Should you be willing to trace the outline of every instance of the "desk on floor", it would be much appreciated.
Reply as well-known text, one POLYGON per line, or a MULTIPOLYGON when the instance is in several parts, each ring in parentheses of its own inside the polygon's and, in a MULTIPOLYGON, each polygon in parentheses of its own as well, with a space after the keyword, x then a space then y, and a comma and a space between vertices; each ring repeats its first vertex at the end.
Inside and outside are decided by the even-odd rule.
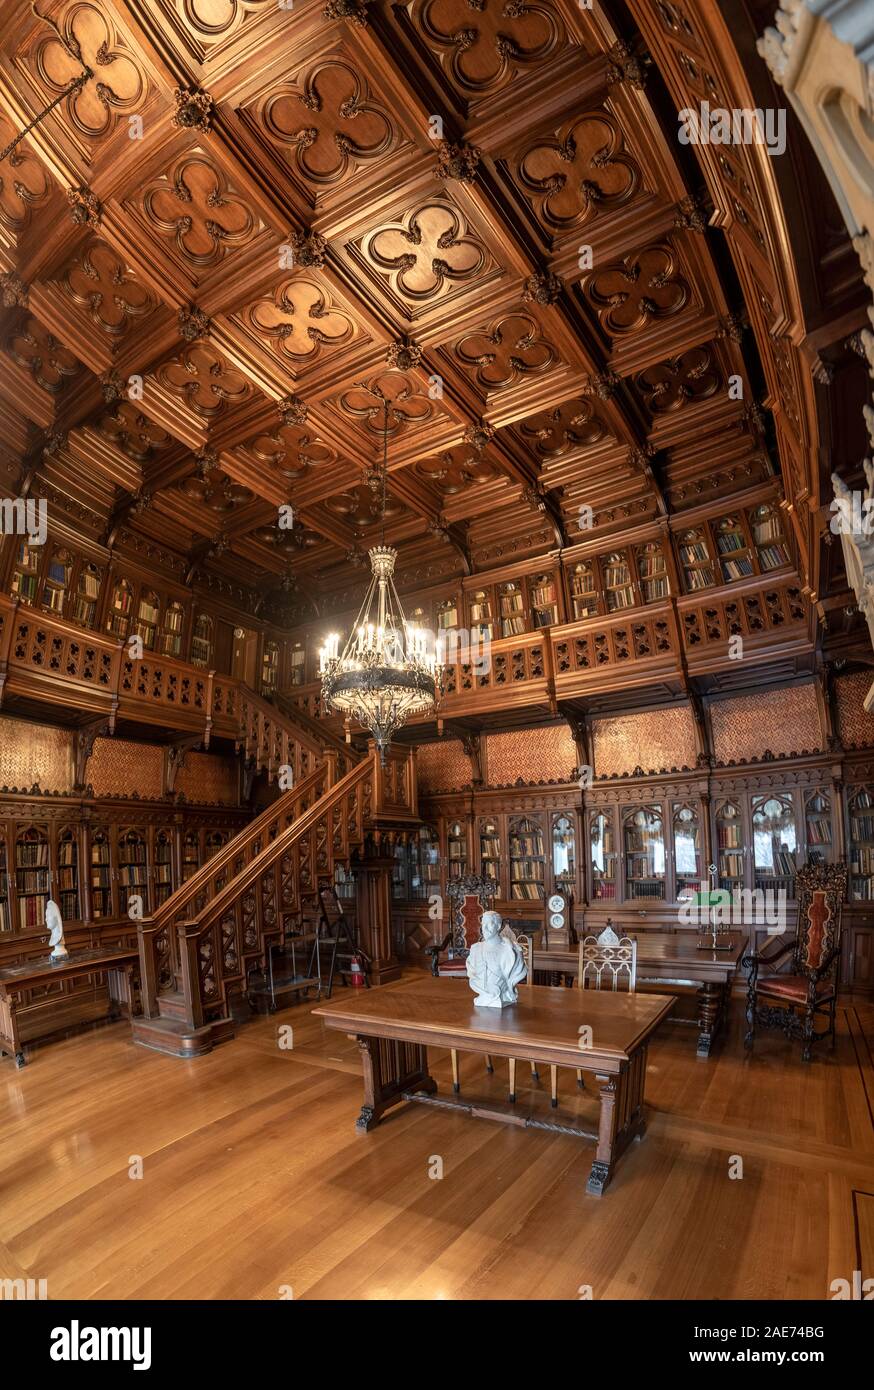
POLYGON ((519 987, 519 1003, 502 1010, 476 1008, 472 991, 458 981, 432 978, 414 983, 401 982, 313 1009, 329 1028, 357 1036, 364 1072, 364 1104, 356 1124, 359 1131, 371 1131, 389 1108, 403 1101, 415 1101, 490 1119, 594 1140, 597 1146, 586 1191, 601 1196, 625 1147, 644 1132, 643 1106, 648 1040, 675 1003, 674 998, 650 994, 624 994, 534 986, 519 987), (428 1072, 428 1046, 561 1066, 594 1074, 600 1083, 598 1133, 525 1113, 520 1105, 501 1106, 436 1095, 437 1084, 428 1072), (581 1028, 591 1028, 591 1044, 581 1048, 581 1028))
MULTIPOLYGON (((743 933, 729 933, 724 939, 726 947, 720 950, 698 949, 696 931, 672 933, 637 933, 637 981, 668 992, 674 987, 698 986, 698 1056, 708 1057, 713 1041, 724 1021, 731 982, 747 948, 747 936, 743 933)), ((534 950, 533 966, 535 973, 570 976, 576 981, 578 970, 578 946, 566 949, 534 950)), ((635 932, 622 932, 635 938, 635 932)))
POLYGON ((42 1031, 29 1031, 23 1039, 18 1017, 18 1008, 22 996, 55 980, 76 978, 85 975, 106 976, 111 1006, 110 1016, 119 1016, 123 1008, 131 1018, 133 993, 132 977, 134 969, 138 967, 139 956, 137 947, 105 947, 71 952, 66 959, 54 962, 48 956, 0 969, 0 1055, 7 1053, 13 1056, 19 1069, 25 1065, 23 1043, 56 1029, 59 1025, 50 1019, 41 1021, 42 1031))

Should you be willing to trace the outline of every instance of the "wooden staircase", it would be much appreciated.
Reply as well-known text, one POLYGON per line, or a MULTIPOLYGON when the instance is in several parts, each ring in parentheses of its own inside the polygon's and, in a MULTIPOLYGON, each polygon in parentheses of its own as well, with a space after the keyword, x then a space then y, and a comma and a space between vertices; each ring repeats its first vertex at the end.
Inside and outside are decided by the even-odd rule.
POLYGON ((245 996, 248 973, 256 967, 264 971, 270 943, 280 937, 285 920, 315 906, 319 881, 333 880, 334 869, 364 847, 365 837, 385 824, 417 823, 414 757, 395 748, 385 770, 374 751, 337 779, 334 753, 223 848, 198 873, 171 896, 160 911, 138 924, 143 1014, 133 1020, 134 1041, 176 1056, 197 1056, 234 1035, 232 1005, 245 996))

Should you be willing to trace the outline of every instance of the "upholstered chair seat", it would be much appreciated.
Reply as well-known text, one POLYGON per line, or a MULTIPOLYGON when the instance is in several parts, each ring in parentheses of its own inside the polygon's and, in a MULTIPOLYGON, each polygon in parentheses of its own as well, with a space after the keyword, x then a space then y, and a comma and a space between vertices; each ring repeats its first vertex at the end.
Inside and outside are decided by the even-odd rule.
MULTIPOLYGON (((809 992, 809 978, 803 975, 778 975, 768 978, 763 978, 758 983, 758 994, 773 998, 790 1000, 805 1005, 809 992)), ((834 992, 834 981, 820 980, 815 983, 815 993, 817 1000, 823 1000, 831 997, 834 992)))

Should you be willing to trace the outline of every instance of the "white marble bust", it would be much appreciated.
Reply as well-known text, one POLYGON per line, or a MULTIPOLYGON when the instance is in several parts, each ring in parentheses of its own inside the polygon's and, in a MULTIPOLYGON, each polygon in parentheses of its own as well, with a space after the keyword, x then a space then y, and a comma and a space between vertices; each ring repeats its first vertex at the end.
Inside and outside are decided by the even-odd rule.
POLYGON ((49 899, 46 904, 45 915, 45 924, 50 933, 49 943, 53 948, 51 952, 51 958, 55 960, 68 959, 69 953, 65 945, 63 920, 59 908, 53 900, 49 899))
POLYGON ((481 918, 482 940, 474 944, 467 957, 466 966, 470 985, 476 994, 475 1007, 501 1008, 518 1001, 516 986, 526 973, 521 947, 501 935, 502 921, 498 912, 486 911, 481 918))

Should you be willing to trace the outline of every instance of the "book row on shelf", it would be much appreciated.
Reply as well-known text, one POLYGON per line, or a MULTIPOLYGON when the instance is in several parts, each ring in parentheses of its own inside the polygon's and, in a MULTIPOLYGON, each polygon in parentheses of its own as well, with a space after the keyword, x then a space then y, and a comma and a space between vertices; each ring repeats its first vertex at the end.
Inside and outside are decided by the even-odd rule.
POLYGON ((213 821, 201 822, 201 813, 175 810, 171 813, 178 824, 185 818, 203 827, 194 831, 175 830, 147 824, 132 831, 129 822, 108 827, 72 828, 70 824, 19 827, 15 821, 0 822, 0 933, 43 927, 48 897, 54 897, 66 922, 124 915, 130 893, 140 894, 152 909, 167 899, 182 877, 177 872, 177 854, 186 835, 189 876, 250 818, 245 811, 227 813, 227 822, 220 830, 213 821))

